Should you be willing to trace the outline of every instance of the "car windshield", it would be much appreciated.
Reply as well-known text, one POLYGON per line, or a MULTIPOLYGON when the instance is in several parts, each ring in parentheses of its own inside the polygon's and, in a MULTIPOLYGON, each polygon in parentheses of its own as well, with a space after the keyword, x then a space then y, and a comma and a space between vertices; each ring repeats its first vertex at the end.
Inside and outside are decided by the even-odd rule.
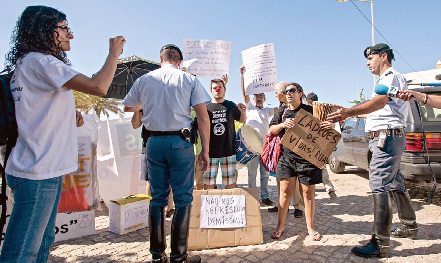
MULTIPOLYGON (((420 103, 419 102, 420 110, 420 111, 423 117, 423 120, 429 122, 440 122, 441 120, 441 109, 435 108, 433 108, 427 105, 420 103)), ((441 93, 430 93, 430 95, 440 96, 441 94, 441 93)))

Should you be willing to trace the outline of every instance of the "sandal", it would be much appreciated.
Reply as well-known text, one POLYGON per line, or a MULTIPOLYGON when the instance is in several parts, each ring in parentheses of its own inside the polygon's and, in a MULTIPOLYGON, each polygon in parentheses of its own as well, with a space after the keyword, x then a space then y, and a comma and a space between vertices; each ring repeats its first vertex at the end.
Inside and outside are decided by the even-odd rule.
POLYGON ((322 235, 318 232, 314 232, 316 233, 309 233, 309 235, 312 241, 320 241, 322 239, 322 235))
POLYGON ((273 231, 271 235, 271 238, 274 239, 280 239, 283 233, 284 233, 283 229, 282 231, 273 231))

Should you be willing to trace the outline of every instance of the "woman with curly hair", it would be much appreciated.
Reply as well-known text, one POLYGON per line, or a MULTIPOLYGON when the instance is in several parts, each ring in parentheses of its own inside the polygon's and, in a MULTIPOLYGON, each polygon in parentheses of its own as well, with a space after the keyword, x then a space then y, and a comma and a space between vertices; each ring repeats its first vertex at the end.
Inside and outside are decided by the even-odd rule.
MULTIPOLYGON (((271 233, 271 238, 279 240, 284 232, 284 227, 290 201, 293 196, 297 183, 299 183, 299 189, 304 201, 306 222, 309 235, 312 241, 319 241, 322 237, 315 229, 313 225, 315 209, 315 184, 322 183, 322 170, 284 146, 277 166, 276 175, 280 182, 278 209, 278 223, 277 228, 271 233)), ((313 114, 313 107, 302 103, 302 99, 305 98, 302 87, 296 83, 289 83, 283 92, 286 96, 287 102, 284 106, 280 107, 278 112, 273 118, 270 123, 269 133, 274 134, 285 133, 285 130, 294 127, 294 118, 301 109, 313 114)))
POLYGON ((47 262, 50 246, 54 240, 55 221, 60 197, 62 176, 77 170, 78 151, 76 127, 82 120, 81 115, 77 116, 72 89, 89 94, 102 96, 106 94, 116 69, 117 61, 126 40, 121 36, 110 39, 110 47, 108 56, 102 68, 94 77, 90 78, 72 69, 65 53, 71 49, 70 42, 74 37, 68 25, 65 14, 53 8, 44 6, 29 6, 23 12, 18 20, 11 39, 11 49, 6 57, 7 65, 15 69, 11 82, 11 89, 15 102, 16 117, 18 128, 18 137, 16 145, 6 163, 6 181, 13 193, 14 203, 0 257, 0 262, 47 262))

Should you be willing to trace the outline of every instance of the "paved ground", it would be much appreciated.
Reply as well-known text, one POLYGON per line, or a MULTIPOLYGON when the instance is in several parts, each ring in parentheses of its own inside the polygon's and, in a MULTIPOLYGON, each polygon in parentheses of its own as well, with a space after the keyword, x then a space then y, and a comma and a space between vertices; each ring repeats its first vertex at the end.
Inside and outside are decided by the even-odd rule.
MULTIPOLYGON (((201 255, 203 262, 217 263, 226 262, 232 263, 239 262, 353 262, 441 262, 441 194, 438 188, 435 198, 431 204, 426 204, 423 200, 431 186, 425 185, 411 186, 411 193, 420 226, 419 238, 415 240, 392 238, 391 243, 393 247, 392 257, 385 259, 362 259, 351 254, 350 250, 353 246, 363 244, 368 240, 373 220, 373 200, 369 193, 368 180, 368 172, 353 168, 342 174, 337 175, 330 172, 330 176, 337 190, 338 199, 332 203, 321 185, 317 189, 316 197, 317 203, 315 225, 317 230, 325 236, 320 242, 312 242, 307 235, 305 218, 294 218, 293 214, 288 217, 283 237, 279 242, 270 238, 271 231, 275 228, 277 217, 276 213, 267 213, 267 207, 261 207, 264 240, 262 244, 257 245, 195 251, 190 253, 201 255)), ((96 222, 97 234, 72 240, 57 242, 52 246, 49 262, 148 262, 151 258, 149 253, 148 230, 144 229, 121 236, 108 231, 108 210, 103 204, 97 212, 96 222)), ((244 186, 247 181, 246 168, 239 170, 239 186, 244 186)), ((275 178, 271 178, 270 184, 271 200, 277 199, 275 178)), ((398 222, 396 211, 394 207, 394 223, 398 222)), ((170 221, 167 220, 167 235, 170 230, 170 221)))

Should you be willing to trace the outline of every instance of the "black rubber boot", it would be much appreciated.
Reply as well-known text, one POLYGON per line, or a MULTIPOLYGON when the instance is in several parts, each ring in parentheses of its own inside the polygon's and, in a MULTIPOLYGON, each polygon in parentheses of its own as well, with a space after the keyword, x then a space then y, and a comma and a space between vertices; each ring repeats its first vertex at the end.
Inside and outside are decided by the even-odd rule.
POLYGON ((165 211, 164 207, 150 206, 149 209, 149 221, 150 243, 150 252, 152 255, 152 262, 159 263, 167 263, 168 261, 167 256, 165 252, 166 246, 165 223, 165 211))
POLYGON ((390 253, 390 238, 392 219, 392 210, 390 197, 388 192, 383 193, 373 193, 374 201, 374 233, 369 243, 364 246, 360 247, 355 247, 351 250, 354 254, 358 256, 367 258, 378 257, 388 257, 390 253))
POLYGON ((399 217, 401 222, 400 226, 392 230, 391 234, 393 237, 406 238, 412 238, 412 239, 416 238, 419 228, 416 222, 416 215, 414 210, 412 206, 411 199, 407 191, 403 192, 396 192, 392 192, 392 193, 395 200, 398 212, 399 217))
POLYGON ((200 256, 196 256, 190 257, 187 253, 187 247, 189 230, 191 211, 191 205, 186 207, 181 207, 175 208, 175 212, 173 217, 171 229, 171 247, 170 262, 172 263, 176 262, 197 263, 201 262, 200 256))

